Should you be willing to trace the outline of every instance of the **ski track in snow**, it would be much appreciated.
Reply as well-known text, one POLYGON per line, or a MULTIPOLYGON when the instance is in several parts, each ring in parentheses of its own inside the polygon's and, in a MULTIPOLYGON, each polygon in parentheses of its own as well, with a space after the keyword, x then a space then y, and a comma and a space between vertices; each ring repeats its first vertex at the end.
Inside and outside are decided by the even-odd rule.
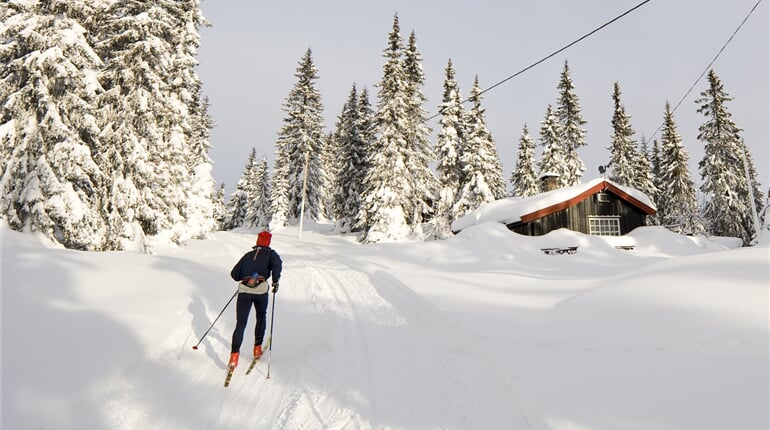
MULTIPOLYGON (((232 302, 195 352, 190 349, 214 320, 234 290, 228 270, 253 244, 253 234, 219 234, 172 257, 147 258, 131 255, 132 265, 154 264, 152 273, 167 281, 182 280, 161 293, 163 308, 142 312, 153 303, 134 300, 167 285, 151 280, 133 291, 128 280, 105 296, 99 288, 77 289, 83 279, 86 285, 98 285, 91 279, 101 275, 96 261, 55 289, 41 290, 28 287, 4 292, 20 307, 49 312, 54 324, 81 329, 92 346, 82 357, 64 341, 55 343, 65 358, 38 370, 25 382, 15 382, 16 421, 29 423, 25 428, 58 429, 343 429, 549 429, 549 424, 561 429, 613 428, 671 428, 724 428, 724 423, 765 423, 764 419, 745 415, 740 409, 719 411, 723 396, 734 409, 746 403, 749 413, 762 412, 767 394, 759 381, 766 380, 767 329, 746 329, 767 314, 746 304, 766 301, 767 291, 753 286, 717 308, 734 318, 723 320, 693 312, 692 304, 683 315, 642 299, 657 298, 664 304, 675 302, 683 287, 666 294, 645 289, 641 299, 626 299, 624 315, 603 317, 605 321, 618 321, 618 327, 594 323, 594 308, 610 313, 618 295, 642 294, 632 281, 617 290, 591 287, 608 283, 605 279, 589 280, 565 292, 545 281, 536 285, 547 296, 537 314, 501 312, 481 312, 479 303, 495 303, 490 299, 467 303, 475 297, 456 293, 461 286, 441 287, 448 264, 421 270, 419 258, 409 265, 377 259, 378 249, 339 246, 335 240, 316 236, 301 240, 279 232, 273 243, 285 261, 281 292, 270 299, 276 310, 272 346, 250 375, 244 375, 250 361, 254 317, 252 312, 244 340, 243 356, 229 388, 223 388, 235 314, 232 302), (617 421, 597 421, 596 414, 618 409, 627 420, 624 427, 617 421), (678 418, 678 398, 697 401, 703 416, 685 410, 678 418), (36 290, 56 292, 48 307, 29 299, 36 290), (673 332, 645 328, 650 321, 673 332), (662 375, 679 381, 667 384, 655 380, 662 375), (647 309, 665 310, 653 320, 647 309), (654 414, 657 426, 644 422, 654 414), (136 325, 135 334, 120 327, 136 325), (621 395, 609 389, 622 384, 621 395), (173 257, 172 271, 163 271, 173 257)), ((37 269, 23 263, 40 249, 20 247, 8 260, 29 278, 37 269)), ((14 341, 36 352, 31 358, 16 362, 14 369, 44 364, 37 343, 14 341)), ((718 288, 698 287, 707 296, 693 302, 704 308, 720 298, 718 288)), ((509 303, 527 299, 527 290, 520 288, 508 296, 509 303)), ((66 259, 70 254, 43 251, 41 259, 53 255, 66 259)), ((35 329, 25 336, 40 336, 49 332, 35 329)), ((16 321, 25 323, 27 313, 16 313, 16 321)), ((667 279, 657 271, 649 279, 667 279)))
POLYGON ((337 411, 325 409, 319 412, 327 398, 314 394, 312 387, 295 387, 275 421, 280 427, 295 428, 404 428, 418 423, 422 427, 439 425, 444 428, 494 428, 522 423, 521 428, 534 428, 536 420, 518 414, 523 405, 515 396, 511 387, 487 360, 479 367, 478 358, 470 359, 471 351, 459 325, 396 279, 381 270, 369 275, 352 269, 343 256, 332 257, 311 246, 281 250, 287 255, 286 278, 300 276, 300 280, 291 280, 292 289, 302 284, 307 290, 309 304, 322 315, 333 315, 335 319, 315 332, 323 341, 310 342, 315 347, 307 352, 313 356, 301 370, 312 373, 297 380, 319 380, 318 385, 333 393, 351 393, 343 404, 358 404, 366 413, 356 413, 345 406, 337 411), (475 378, 497 381, 495 401, 477 404, 473 399, 490 397, 474 394, 475 378), (380 328, 384 336, 373 338, 364 334, 378 331, 363 327, 369 325, 380 328), (429 406, 437 395, 450 400, 447 404, 429 406), (418 374, 409 369, 434 368, 430 375, 418 374), (319 418, 336 416, 335 422, 324 422, 319 418), (372 422, 365 422, 359 415, 369 416, 372 422), (333 362, 344 362, 346 366, 333 366, 333 362), (397 334, 408 329, 408 336, 397 334), (447 391, 457 396, 446 396, 447 391), (362 399, 371 402, 363 405, 362 399))
MULTIPOLYGON (((489 360, 474 351, 460 324, 453 316, 445 314, 381 268, 370 274, 354 269, 345 256, 327 252, 313 244, 282 238, 278 249, 284 262, 281 291, 275 296, 274 347, 269 380, 265 378, 270 351, 266 352, 251 375, 244 374, 250 360, 249 341, 253 332, 253 314, 246 329, 241 361, 229 388, 222 387, 226 373, 225 364, 234 318, 231 306, 200 348, 214 350, 192 364, 181 365, 205 395, 192 395, 191 401, 205 406, 204 414, 223 428, 330 429, 467 428, 546 428, 543 422, 521 413, 523 406, 511 384, 489 360), (483 377, 485 390, 494 387, 495 395, 479 393, 474 381, 483 377)), ((251 236, 231 235, 225 248, 232 253, 234 262, 252 245, 251 236)), ((166 344, 176 358, 186 345, 166 344)), ((218 311, 213 303, 207 310, 207 320, 212 321, 218 311)), ((192 417, 183 428, 203 428, 192 417)), ((168 339, 185 336, 175 332, 168 339)))
MULTIPOLYGON (((244 374, 250 358, 247 347, 229 388, 222 387, 226 371, 224 366, 234 319, 231 307, 210 335, 218 334, 219 340, 212 343, 222 361, 201 360, 191 373, 198 373, 193 382, 209 394, 199 400, 214 412, 213 421, 226 428, 327 429, 481 428, 549 429, 537 410, 522 398, 511 371, 500 357, 485 356, 484 338, 469 338, 457 317, 439 309, 390 274, 386 267, 370 264, 369 273, 361 271, 351 257, 335 254, 314 244, 282 238, 278 249, 284 261, 281 292, 276 296, 275 348, 270 380, 265 379, 268 351, 250 376, 244 374)), ((595 351, 597 347, 566 342, 518 341, 532 347, 595 351)), ((227 247, 235 262, 252 243, 251 237, 232 235, 227 247)), ((246 332, 244 345, 248 345, 253 327, 253 314, 246 332)), ((209 308, 207 317, 214 318, 219 309, 209 308)), ((184 428, 203 428, 192 420, 184 428)), ((138 421, 123 415, 124 423, 138 421)))

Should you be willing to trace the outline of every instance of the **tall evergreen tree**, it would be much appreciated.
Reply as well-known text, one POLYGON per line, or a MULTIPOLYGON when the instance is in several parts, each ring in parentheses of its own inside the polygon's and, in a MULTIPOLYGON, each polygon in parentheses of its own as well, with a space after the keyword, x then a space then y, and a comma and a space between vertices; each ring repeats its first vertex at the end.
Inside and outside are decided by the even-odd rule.
POLYGON ((667 101, 664 117, 664 124, 662 132, 659 171, 661 187, 657 203, 658 209, 658 218, 661 224, 678 233, 689 234, 702 234, 704 230, 698 207, 694 184, 690 176, 688 165, 689 156, 682 143, 668 102, 667 101))
POLYGON ((359 218, 367 221, 361 240, 368 243, 398 240, 411 235, 412 227, 409 222, 414 205, 410 199, 414 192, 404 148, 408 146, 410 135, 409 122, 405 120, 412 105, 406 89, 407 80, 402 63, 403 47, 397 15, 395 15, 384 56, 387 60, 383 68, 383 78, 379 85, 377 110, 375 116, 376 136, 367 162, 371 167, 367 173, 363 198, 362 213, 359 218))
POLYGON ((341 233, 347 233, 353 231, 357 216, 361 207, 361 197, 363 190, 363 183, 367 169, 365 161, 367 144, 361 130, 362 122, 360 117, 362 113, 359 105, 360 97, 354 84, 351 89, 348 99, 339 118, 335 141, 337 142, 338 150, 337 156, 340 163, 339 173, 337 177, 334 204, 337 227, 341 233))
POLYGON ((459 194, 453 210, 460 217, 484 204, 505 197, 505 181, 502 174, 502 168, 492 135, 487 129, 484 116, 484 110, 481 106, 480 88, 478 78, 476 76, 472 89, 470 99, 474 104, 466 115, 465 124, 466 136, 465 149, 460 155, 460 161, 463 171, 459 194))
POLYGON ((351 108, 351 95, 357 107, 357 94, 356 85, 353 84, 347 100, 344 104, 335 124, 334 131, 328 135, 327 148, 330 154, 334 155, 331 163, 328 167, 329 171, 327 173, 330 180, 330 192, 332 217, 330 219, 335 220, 337 228, 340 232, 340 220, 343 215, 342 208, 344 204, 346 189, 340 187, 342 180, 346 163, 343 152, 345 149, 346 129, 350 124, 348 116, 351 108), (352 91, 356 91, 356 95, 352 96, 352 91), (346 122, 348 125, 342 125, 346 122))
POLYGON ((613 131, 611 147, 611 157, 610 164, 613 169, 613 173, 610 177, 614 182, 637 189, 649 197, 654 198, 656 190, 654 185, 649 162, 646 155, 645 143, 642 138, 642 148, 638 148, 632 137, 634 133, 630 123, 630 118, 620 100, 621 93, 619 85, 616 81, 613 92, 614 110, 612 121, 613 131))
POLYGON ((632 137, 634 133, 630 123, 630 116, 626 114, 625 109, 620 100, 621 95, 619 83, 615 82, 612 96, 614 104, 614 111, 612 119, 613 132, 610 149, 611 154, 610 165, 612 168, 611 180, 621 185, 628 186, 633 186, 636 172, 638 155, 636 151, 636 144, 632 137))
POLYGON ((270 184, 270 207, 269 211, 270 219, 269 229, 273 229, 286 226, 289 218, 289 180, 288 176, 289 168, 289 143, 279 138, 276 144, 276 156, 270 184))
POLYGON ((96 100, 102 89, 94 77, 102 62, 89 43, 86 29, 70 15, 82 16, 88 7, 73 1, 54 2, 16 2, 3 5, 1 15, 0 38, 5 45, 0 51, 0 137, 1 158, 0 189, 3 195, 0 212, 8 221, 11 228, 19 230, 26 228, 40 232, 70 248, 93 250, 101 249, 105 240, 105 227, 99 212, 102 203, 99 189, 104 181, 103 169, 93 161, 92 154, 98 150, 99 130, 94 116, 96 100))
POLYGON ((756 173, 751 156, 740 135, 741 129, 736 126, 726 105, 732 99, 724 89, 720 79, 712 69, 708 74, 709 86, 695 102, 699 105, 698 112, 706 116, 706 122, 699 127, 698 139, 705 143, 704 157, 699 163, 700 174, 703 181, 700 188, 707 198, 703 211, 709 233, 721 236, 731 236, 740 238, 748 245, 756 234, 751 205, 751 193, 753 192, 756 209, 763 207, 760 185, 756 180, 756 173), (744 160, 748 165, 749 175, 747 178, 744 160))
POLYGON ((375 123, 374 114, 369 97, 368 89, 364 87, 359 96, 358 105, 358 118, 359 122, 358 129, 360 135, 361 151, 360 149, 361 158, 360 160, 361 166, 358 172, 360 183, 358 201, 358 211, 355 215, 353 224, 352 231, 359 232, 364 230, 367 226, 366 213, 362 208, 364 195, 366 189, 365 180, 371 167, 369 163, 374 157, 372 153, 375 136, 375 123))
POLYGON ((222 183, 213 198, 214 203, 213 212, 213 216, 215 223, 216 229, 220 230, 224 229, 223 224, 227 213, 225 203, 225 187, 224 183, 222 183))
POLYGON ((334 221, 336 218, 334 205, 337 179, 341 168, 341 161, 339 158, 339 150, 335 135, 336 130, 327 132, 324 141, 324 145, 323 156, 321 165, 324 172, 325 179, 323 189, 322 187, 321 213, 320 217, 326 220, 334 221))
POLYGON ((241 176, 236 186, 236 190, 231 195, 226 207, 226 213, 222 226, 222 230, 229 230, 240 227, 259 227, 266 226, 265 207, 266 202, 261 201, 264 195, 270 195, 268 191, 260 185, 259 181, 264 180, 267 174, 266 159, 261 162, 257 160, 256 150, 252 149, 248 158, 241 176))
POLYGON ((407 222, 411 225, 417 225, 432 216, 433 209, 432 204, 436 199, 438 184, 436 177, 428 165, 433 159, 430 142, 431 128, 426 125, 427 111, 422 107, 427 99, 422 90, 425 80, 422 64, 422 57, 417 47, 415 32, 412 30, 404 53, 403 66, 406 83, 405 88, 407 105, 407 145, 404 149, 404 157, 408 164, 411 195, 407 201, 411 208, 406 207, 407 222))
POLYGON ((177 202, 185 222, 175 226, 175 236, 182 241, 192 238, 200 238, 215 228, 212 196, 216 185, 212 175, 212 163, 208 154, 210 146, 210 129, 214 127, 213 120, 208 113, 209 103, 207 98, 203 96, 202 83, 196 71, 198 65, 197 52, 201 41, 199 28, 210 25, 203 16, 200 6, 200 0, 179 0, 170 4, 171 9, 175 17, 177 36, 174 40, 175 62, 171 78, 172 88, 172 100, 177 100, 181 105, 177 119, 184 122, 178 123, 172 122, 168 128, 175 131, 185 139, 182 145, 182 158, 179 165, 189 180, 181 181, 183 193, 177 193, 177 197, 182 197, 177 202))
POLYGON ((632 178, 631 187, 635 188, 643 193, 652 199, 657 193, 657 191, 651 169, 651 165, 647 156, 647 151, 645 142, 642 140, 639 147, 635 152, 635 158, 633 161, 635 175, 632 178))
MULTIPOLYGON (((128 0, 124 2, 62 0, 38 2, 16 2, 0 9, 4 25, 0 32, 10 32, 3 53, 2 74, 13 73, 19 78, 1 80, 0 91, 3 99, 34 80, 40 135, 25 132, 27 139, 38 140, 38 155, 32 154, 35 165, 22 161, 25 179, 38 175, 39 192, 25 191, 22 199, 39 199, 34 210, 54 239, 69 247, 84 249, 135 249, 152 244, 154 235, 166 230, 175 242, 202 236, 213 228, 213 180, 207 154, 209 121, 206 104, 201 101, 195 54, 199 44, 198 26, 204 24, 198 0, 160 0, 150 7, 144 2, 128 0), (38 45, 23 64, 24 71, 13 60, 25 55, 30 42, 38 45), (43 168, 45 164, 56 163, 53 169, 43 168), (54 156, 46 155, 54 147, 54 156)), ((18 182, 23 170, 16 160, 14 178, 8 177, 3 183, 18 182)), ((22 98, 14 96, 5 108, 19 110, 22 98)), ((0 142, 8 146, 12 140, 5 135, 0 142)), ((11 146, 25 153, 21 144, 11 146)), ((2 130, 19 130, 9 125, 2 130)), ((14 198, 22 207, 27 203, 14 198)))
MULTIPOLYGON (((660 208, 660 197, 663 186, 661 179, 661 169, 660 165, 661 157, 660 145, 658 139, 653 139, 653 145, 652 149, 648 154, 648 158, 654 191, 653 195, 651 197, 657 208, 660 208)), ((660 210, 658 210, 656 214, 647 218, 651 225, 660 225, 660 210)))
POLYGON ((255 221, 254 225, 260 229, 265 229, 269 228, 270 218, 270 181, 267 158, 263 157, 261 162, 258 167, 256 177, 260 183, 256 194, 255 203, 258 209, 254 217, 255 221))
POLYGON ((226 206, 226 214, 222 226, 222 230, 232 230, 232 229, 244 226, 246 215, 248 208, 248 193, 247 188, 246 171, 244 173, 237 183, 236 189, 231 195, 226 206))
MULTIPOLYGON (((169 229, 183 219, 170 195, 180 190, 173 182, 179 172, 173 171, 181 157, 181 150, 176 143, 169 140, 165 127, 173 116, 168 82, 175 58, 174 45, 170 35, 173 31, 172 17, 162 5, 149 12, 143 2, 135 0, 112 3, 107 11, 107 18, 102 26, 102 40, 97 46, 107 64, 100 77, 107 91, 102 103, 105 155, 115 151, 120 153, 123 166, 115 166, 114 172, 123 174, 137 190, 138 202, 125 202, 129 207, 119 207, 128 222, 132 222, 132 213, 141 226, 142 234, 152 236, 169 229)), ((108 206, 120 204, 114 200, 108 206)), ((121 235, 126 232, 110 232, 121 235)))
POLYGON ((540 132, 540 141, 543 148, 540 160, 538 162, 539 175, 556 175, 558 178, 558 183, 560 187, 568 186, 569 172, 567 168, 566 159, 567 155, 564 146, 560 143, 561 127, 554 113, 550 103, 547 107, 544 119, 541 123, 540 132))
POLYGON ((559 144, 563 145, 565 157, 564 161, 566 168, 567 177, 561 180, 565 186, 579 184, 585 170, 585 166, 578 153, 579 148, 587 145, 584 139, 586 131, 583 127, 586 123, 583 119, 578 97, 574 92, 574 85, 570 75, 568 65, 566 61, 558 84, 559 94, 555 112, 559 125, 559 144))
POLYGON ((323 131, 322 104, 319 91, 315 87, 318 77, 317 70, 312 59, 312 51, 308 49, 300 62, 295 74, 297 82, 290 92, 282 108, 287 115, 276 143, 278 153, 273 176, 272 224, 276 226, 297 222, 301 214, 303 201, 305 205, 304 212, 306 218, 318 220, 323 211, 323 203, 327 181, 325 166, 326 137, 323 131))
POLYGON ((511 181, 512 189, 511 196, 516 197, 526 197, 536 195, 540 193, 540 189, 535 171, 535 151, 536 145, 534 139, 530 136, 527 125, 525 123, 519 142, 517 162, 513 170, 511 177, 511 181))
POLYGON ((151 9, 141 0, 110 2, 98 27, 99 42, 96 46, 106 64, 99 77, 106 91, 100 102, 100 122, 103 138, 98 163, 111 166, 105 192, 109 199, 104 206, 111 237, 116 238, 111 245, 120 248, 127 242, 137 241, 137 236, 153 236, 163 231, 171 231, 175 242, 201 236, 213 228, 211 199, 214 184, 210 172, 210 161, 207 156, 209 119, 206 113, 207 107, 200 97, 200 82, 194 70, 196 65, 195 52, 199 44, 198 26, 205 24, 197 0, 177 1, 165 0, 156 2, 151 9))
POLYGON ((264 229, 268 227, 269 201, 270 196, 269 189, 269 179, 266 158, 258 159, 256 153, 256 149, 252 148, 243 177, 245 183, 244 190, 246 193, 246 198, 247 206, 243 225, 247 227, 254 228, 264 229))
MULTIPOLYGON (((651 199, 654 203, 657 202, 658 188, 656 174, 653 170, 655 168, 657 155, 653 154, 649 147, 649 143, 643 134, 639 143, 636 173, 634 180, 634 187, 641 191, 651 199)), ((659 225, 657 214, 646 217, 648 225, 659 225)))
POLYGON ((457 198, 463 173, 460 158, 465 149, 465 134, 464 125, 465 113, 459 87, 456 81, 454 68, 450 59, 445 70, 445 76, 442 103, 439 107, 440 118, 439 123, 441 127, 435 149, 437 164, 436 169, 438 176, 439 188, 435 221, 438 236, 442 237, 449 232, 451 223, 457 214, 450 212, 457 198))
POLYGON ((661 160, 661 153, 659 141, 657 139, 653 139, 653 147, 651 152, 649 156, 649 161, 651 168, 651 173, 653 180, 653 184, 655 188, 654 201, 657 205, 658 200, 658 196, 663 186, 661 179, 661 168, 660 164, 661 160))

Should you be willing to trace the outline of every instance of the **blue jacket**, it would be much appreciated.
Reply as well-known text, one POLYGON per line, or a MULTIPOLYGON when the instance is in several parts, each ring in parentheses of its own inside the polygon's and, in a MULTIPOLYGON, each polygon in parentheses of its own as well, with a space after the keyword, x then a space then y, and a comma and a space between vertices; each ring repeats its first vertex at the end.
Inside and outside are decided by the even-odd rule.
POLYGON ((255 249, 245 254, 233 268, 231 272, 232 279, 238 282, 252 276, 254 272, 268 280, 272 276, 272 283, 275 284, 279 282, 282 269, 282 260, 276 251, 269 247, 264 246, 260 247, 255 247, 255 249))

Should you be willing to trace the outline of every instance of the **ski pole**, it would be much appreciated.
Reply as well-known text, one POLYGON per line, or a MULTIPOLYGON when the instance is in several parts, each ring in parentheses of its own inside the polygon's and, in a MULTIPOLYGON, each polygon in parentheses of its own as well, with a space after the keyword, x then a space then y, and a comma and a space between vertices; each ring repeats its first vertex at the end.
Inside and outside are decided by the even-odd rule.
POLYGON ((273 335, 273 328, 274 314, 276 297, 276 293, 274 290, 273 294, 273 298, 271 306, 270 332, 269 337, 270 340, 268 348, 268 359, 266 379, 270 379, 270 368, 272 351, 273 341, 272 339, 273 335))
POLYGON ((236 296, 238 292, 237 288, 233 295, 222 310, 214 321, 201 338, 196 345, 192 347, 193 350, 197 350, 200 344, 221 316, 225 310, 236 296))

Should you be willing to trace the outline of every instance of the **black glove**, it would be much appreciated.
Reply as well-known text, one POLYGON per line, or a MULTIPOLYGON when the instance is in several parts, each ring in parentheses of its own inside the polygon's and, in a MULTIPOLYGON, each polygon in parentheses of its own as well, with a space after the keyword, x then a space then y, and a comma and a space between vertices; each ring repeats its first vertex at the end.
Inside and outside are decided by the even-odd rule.
POLYGON ((277 292, 279 288, 279 284, 278 282, 274 282, 272 291, 274 294, 277 293, 277 292))

